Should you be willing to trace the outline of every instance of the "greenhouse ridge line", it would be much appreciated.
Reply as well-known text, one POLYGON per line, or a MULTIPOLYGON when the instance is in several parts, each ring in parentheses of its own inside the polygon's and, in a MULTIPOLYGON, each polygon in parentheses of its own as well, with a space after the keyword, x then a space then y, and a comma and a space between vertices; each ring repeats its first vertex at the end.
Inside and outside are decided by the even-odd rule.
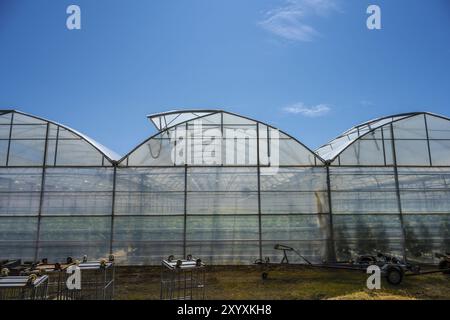
POLYGON ((158 132, 143 141, 122 157, 118 154, 107 147, 86 135, 66 125, 41 117, 37 116, 15 109, 5 109, 0 111, 0 115, 8 114, 13 112, 51 123, 66 129, 87 142, 97 150, 113 165, 117 165, 125 160, 136 150, 150 140, 163 133, 168 131, 176 126, 198 119, 199 119, 219 113, 224 113, 236 116, 265 125, 282 133, 291 138, 311 152, 316 156, 318 160, 327 165, 331 163, 353 144, 386 124, 393 123, 422 114, 427 115, 431 115, 446 120, 450 120, 448 117, 430 112, 422 111, 394 114, 373 119, 354 126, 344 132, 315 150, 310 149, 310 148, 293 136, 271 125, 246 116, 220 109, 192 109, 174 110, 147 115, 147 117, 155 126, 158 132), (320 155, 319 150, 326 147, 332 147, 333 142, 345 137, 364 127, 368 127, 369 131, 360 134, 354 139, 349 138, 348 142, 344 147, 331 157, 324 157, 320 155), (165 122, 165 127, 162 126, 161 118, 168 116, 176 116, 169 123, 165 122), (190 113, 196 116, 180 121, 176 121, 181 115, 190 113), (392 119, 391 121, 383 122, 383 120, 392 119), (159 125, 155 120, 159 118, 159 125), (377 123, 383 123, 377 127, 377 123), (198 113, 203 115, 195 115, 198 113))

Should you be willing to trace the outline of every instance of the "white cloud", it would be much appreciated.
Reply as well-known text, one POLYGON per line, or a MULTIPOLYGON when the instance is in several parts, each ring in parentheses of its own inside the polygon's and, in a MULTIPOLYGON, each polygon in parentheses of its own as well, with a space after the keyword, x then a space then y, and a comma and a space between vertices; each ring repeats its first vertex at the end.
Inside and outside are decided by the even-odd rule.
POLYGON ((326 16, 335 11, 339 11, 336 0, 288 0, 285 6, 272 10, 268 11, 264 20, 260 22, 261 27, 270 32, 285 39, 296 41, 311 41, 320 34, 308 21, 310 17, 322 16, 326 16))
POLYGON ((375 105, 372 101, 368 100, 361 100, 360 103, 363 107, 371 107, 375 105))
POLYGON ((331 110, 330 106, 326 104, 320 104, 313 106, 306 106, 302 103, 301 102, 284 108, 283 110, 287 113, 294 114, 298 114, 302 115, 306 117, 318 117, 323 116, 329 113, 331 110))

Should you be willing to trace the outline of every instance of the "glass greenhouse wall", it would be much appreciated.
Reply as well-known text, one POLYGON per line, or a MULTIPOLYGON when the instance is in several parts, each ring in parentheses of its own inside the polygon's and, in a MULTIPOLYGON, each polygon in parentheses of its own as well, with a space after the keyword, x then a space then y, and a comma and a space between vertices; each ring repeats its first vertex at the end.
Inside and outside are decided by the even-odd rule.
POLYGON ((91 139, 65 126, 16 111, 0 111, 0 259, 17 258, 63 260, 66 256, 100 258, 113 253, 120 264, 157 264, 169 255, 179 256, 193 254, 212 264, 248 264, 260 258, 268 257, 274 262, 282 259, 273 246, 280 243, 294 247, 310 260, 317 262, 347 259, 357 254, 372 253, 376 250, 396 254, 424 262, 432 262, 434 252, 450 251, 450 123, 447 118, 427 113, 413 113, 382 118, 355 127, 314 152, 289 135, 267 124, 220 110, 195 110, 163 113, 149 117, 159 131, 122 158, 91 139))

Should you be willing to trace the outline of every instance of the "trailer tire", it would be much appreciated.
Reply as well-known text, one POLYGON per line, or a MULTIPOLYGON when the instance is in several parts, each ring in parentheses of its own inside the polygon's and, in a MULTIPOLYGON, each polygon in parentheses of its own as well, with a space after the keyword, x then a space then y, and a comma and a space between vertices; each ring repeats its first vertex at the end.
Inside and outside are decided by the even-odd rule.
MULTIPOLYGON (((439 265, 439 269, 450 269, 450 263, 448 261, 444 260, 440 261, 439 265)), ((450 274, 450 270, 446 270, 448 271, 443 271, 443 274, 450 274)))
POLYGON ((386 278, 387 282, 393 285, 398 285, 402 282, 404 274, 404 272, 399 268, 393 267, 391 267, 387 269, 386 274, 386 278))

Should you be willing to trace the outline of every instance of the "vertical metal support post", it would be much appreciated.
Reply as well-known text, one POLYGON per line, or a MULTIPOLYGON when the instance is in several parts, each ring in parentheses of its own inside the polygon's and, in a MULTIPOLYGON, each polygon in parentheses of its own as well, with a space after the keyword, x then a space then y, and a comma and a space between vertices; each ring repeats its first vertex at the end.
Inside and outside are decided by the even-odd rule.
POLYGON ((50 123, 47 123, 45 144, 44 149, 44 151, 43 162, 41 180, 41 185, 40 198, 38 215, 37 228, 36 241, 35 248, 34 261, 38 261, 38 253, 40 241, 41 220, 43 204, 44 196, 45 179, 46 175, 46 165, 48 144, 48 140, 50 123))
POLYGON ((399 213, 399 217, 401 225, 403 242, 402 244, 403 254, 403 258, 406 262, 407 257, 406 254, 406 232, 404 224, 402 208, 400 189, 398 173, 397 160, 396 152, 395 139, 393 125, 391 122, 390 127, 391 135, 393 160, 395 181, 396 191, 397 200, 399 213))
POLYGON ((260 177, 261 173, 260 166, 260 153, 259 155, 260 150, 259 146, 260 142, 259 135, 259 123, 257 123, 256 125, 257 135, 256 133, 257 139, 257 177, 258 199, 258 224, 259 232, 258 230, 259 238, 259 259, 263 260, 262 259, 263 254, 262 253, 262 221, 261 200, 261 188, 260 177))
POLYGON ((186 254, 187 250, 187 164, 185 164, 184 177, 184 216, 183 235, 183 257, 186 257, 187 253, 186 254))
POLYGON ((113 175, 112 198, 111 217, 110 236, 110 246, 109 250, 110 254, 113 254, 114 230, 115 206, 116 186, 117 172, 117 166, 118 165, 114 164, 113 175))
POLYGON ((12 112, 11 117, 10 124, 9 137, 7 150, 6 165, 7 166, 9 166, 9 161, 10 151, 11 143, 12 133, 14 117, 14 112, 12 112))
POLYGON ((426 135, 427 143, 428 152, 429 160, 429 165, 432 166, 433 166, 432 158, 431 153, 430 143, 429 136, 428 126, 426 114, 424 114, 424 119, 426 135))
POLYGON ((326 163, 327 185, 327 193, 329 209, 329 236, 330 236, 328 245, 327 246, 328 251, 328 255, 327 259, 332 262, 336 262, 336 251, 335 246, 334 231, 332 209, 331 186, 330 171, 329 169, 330 163, 326 163))
MULTIPOLYGON (((188 156, 188 152, 192 152, 193 151, 187 148, 189 147, 188 140, 188 132, 189 126, 188 128, 188 124, 186 121, 185 128, 185 135, 184 139, 185 147, 184 155, 185 159, 184 170, 184 210, 183 215, 184 213, 183 232, 183 257, 186 257, 187 253, 187 195, 188 165, 189 157, 190 155, 192 158, 192 153, 188 156)), ((194 139, 194 146, 190 146, 194 148, 194 158, 195 156, 195 136, 194 139)), ((202 138, 203 140, 203 135, 202 138)))

